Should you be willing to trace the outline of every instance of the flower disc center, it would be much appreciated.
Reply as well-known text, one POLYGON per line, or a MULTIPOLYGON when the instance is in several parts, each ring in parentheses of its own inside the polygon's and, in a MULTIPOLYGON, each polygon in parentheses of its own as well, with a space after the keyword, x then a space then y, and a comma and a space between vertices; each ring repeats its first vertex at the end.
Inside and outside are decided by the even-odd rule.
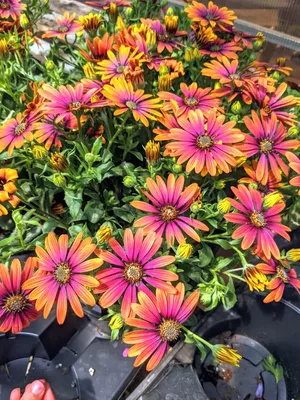
POLYGON ((264 227, 268 224, 267 223, 263 214, 256 211, 254 211, 250 216, 251 223, 255 226, 258 227, 264 227))
POLYGON ((131 110, 136 110, 137 108, 137 104, 135 102, 131 101, 127 101, 126 104, 127 107, 131 110))
POLYGON ((180 331, 180 325, 177 321, 171 320, 165 320, 160 324, 159 329, 159 333, 163 341, 167 341, 171 342, 175 340, 179 337, 180 331))
POLYGON ((212 52, 217 52, 221 50, 221 46, 216 44, 214 45, 212 45, 210 49, 212 52))
POLYGON ((130 264, 125 264, 124 275, 125 279, 130 282, 132 283, 136 283, 140 281, 143 275, 143 270, 141 265, 137 263, 128 263, 130 264))
POLYGON ((68 264, 64 263, 61 263, 57 265, 55 270, 54 271, 54 277, 56 281, 60 284, 68 284, 71 278, 71 270, 68 264))
POLYGON ((120 66, 117 68, 117 72, 119 73, 123 73, 125 68, 124 66, 120 66))
POLYGON ((268 139, 264 139, 259 143, 260 149, 260 151, 266 154, 270 154, 273 150, 273 141, 272 141, 268 139))
POLYGON ((17 125, 14 130, 15 135, 18 136, 19 136, 25 132, 26 128, 27 128, 26 123, 22 123, 18 125, 17 125))
POLYGON ((178 213, 175 207, 169 205, 162 208, 161 213, 162 216, 165 221, 171 221, 177 218, 178 213))
POLYGON ((69 106, 69 110, 72 111, 76 111, 80 109, 82 104, 82 102, 80 101, 73 101, 69 106))
POLYGON ((236 79, 240 79, 240 75, 236 73, 234 74, 229 75, 231 79, 236 80, 236 79))
POLYGON ((4 188, 5 183, 6 185, 6 181, 0 179, 0 190, 3 190, 4 188))
POLYGON ((59 32, 64 33, 68 32, 69 28, 68 26, 60 26, 58 29, 59 32))
POLYGON ((285 269, 279 266, 277 266, 276 269, 277 275, 284 283, 288 283, 290 279, 285 269))
POLYGON ((184 97, 183 100, 186 105, 192 107, 197 106, 199 104, 199 100, 197 98, 193 97, 184 97))
POLYGON ((207 135, 202 135, 197 138, 197 146, 201 149, 206 149, 210 147, 214 144, 213 140, 207 135))
POLYGON ((215 15, 208 12, 206 16, 206 19, 209 20, 209 21, 214 19, 215 17, 215 15))
POLYGON ((4 10, 10 10, 11 8, 10 4, 2 2, 0 5, 0 8, 4 10))
POLYGON ((24 309, 27 303, 27 302, 24 296, 22 295, 16 295, 8 298, 5 303, 4 308, 9 312, 19 313, 20 312, 24 309))
POLYGON ((272 113, 270 112, 272 111, 270 106, 268 105, 267 105, 262 109, 268 114, 272 113))

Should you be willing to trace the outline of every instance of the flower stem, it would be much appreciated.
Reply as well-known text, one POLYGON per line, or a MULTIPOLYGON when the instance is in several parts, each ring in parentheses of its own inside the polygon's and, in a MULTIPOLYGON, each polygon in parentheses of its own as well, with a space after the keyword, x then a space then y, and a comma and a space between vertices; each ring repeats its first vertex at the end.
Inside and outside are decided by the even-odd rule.
POLYGON ((230 273, 230 272, 227 271, 223 273, 230 277, 234 278, 243 282, 245 282, 245 279, 238 275, 230 273))
POLYGON ((183 325, 180 325, 181 329, 185 332, 197 342, 197 341, 200 342, 205 345, 210 349, 212 350, 214 346, 207 341, 201 337, 197 335, 191 331, 183 325))
POLYGON ((117 137, 123 129, 129 117, 129 114, 127 114, 124 118, 122 123, 115 133, 112 137, 110 141, 109 142, 107 149, 110 150, 111 147, 117 137))
POLYGON ((234 246, 232 246, 232 248, 238 255, 241 261, 243 268, 243 269, 247 268, 248 264, 247 260, 246 259, 242 252, 236 247, 234 246))

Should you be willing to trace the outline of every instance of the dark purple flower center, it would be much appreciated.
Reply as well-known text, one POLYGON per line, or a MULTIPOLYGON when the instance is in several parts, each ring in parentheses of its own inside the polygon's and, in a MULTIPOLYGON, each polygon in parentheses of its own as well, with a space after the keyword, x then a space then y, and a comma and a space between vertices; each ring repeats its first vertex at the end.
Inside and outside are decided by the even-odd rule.
POLYGON ((168 205, 164 207, 163 207, 161 211, 162 218, 166 221, 171 221, 177 218, 178 213, 175 207, 171 206, 172 205, 168 205))
POLYGON ((213 14, 208 12, 206 16, 206 19, 210 21, 215 19, 217 17, 213 14))
POLYGON ((61 263, 56 266, 56 267, 53 274, 56 281, 60 284, 68 284, 71 278, 71 270, 68 264, 66 263, 61 263))
POLYGON ((22 311, 23 311, 26 306, 27 302, 25 297, 22 295, 21 294, 17 295, 8 297, 5 303, 4 308, 9 312, 18 313, 22 311))
POLYGON ((3 2, 0 4, 0 8, 4 10, 10 10, 11 8, 10 4, 3 2))
POLYGON ((188 97, 184 96, 183 100, 186 105, 190 107, 193 107, 198 105, 199 104, 199 100, 195 97, 188 97))
POLYGON ((277 275, 284 283, 288 283, 290 279, 290 278, 287 273, 286 271, 283 267, 277 266, 276 269, 277 275))
POLYGON ((0 190, 3 190, 4 188, 4 186, 7 182, 5 180, 1 179, 0 180, 0 190))
POLYGON ((210 49, 212 52, 217 52, 221 50, 223 48, 220 46, 221 45, 215 44, 211 46, 210 49))
POLYGON ((127 263, 129 264, 125 264, 124 274, 124 278, 131 283, 136 283, 140 281, 143 275, 143 269, 141 265, 137 263, 127 263))
POLYGON ((137 103, 132 101, 128 101, 127 100, 126 105, 130 110, 136 110, 137 108, 137 103))
POLYGON ((17 125, 14 130, 15 135, 18 136, 19 136, 24 133, 27 127, 26 123, 20 123, 22 124, 17 125))
POLYGON ((267 224, 266 220, 265 219, 264 214, 256 211, 254 211, 250 216, 251 223, 255 226, 261 228, 261 227, 265 227, 267 224))
POLYGON ((197 141, 197 146, 201 149, 207 149, 213 146, 214 142, 211 138, 211 137, 205 134, 204 135, 198 136, 197 141))
POLYGON ((167 34, 157 34, 157 37, 158 41, 163 42, 168 42, 169 40, 169 35, 167 34))
POLYGON ((180 325, 177 321, 169 319, 170 320, 163 320, 159 327, 159 334, 161 337, 163 341, 167 341, 171 342, 175 340, 179 337, 180 331, 180 325))
POLYGON ((68 26, 61 26, 58 28, 58 32, 64 33, 68 32, 69 28, 68 26))
POLYGON ((260 151, 266 154, 268 154, 272 153, 273 149, 273 141, 269 139, 265 139, 261 141, 260 141, 259 145, 260 149, 260 151))

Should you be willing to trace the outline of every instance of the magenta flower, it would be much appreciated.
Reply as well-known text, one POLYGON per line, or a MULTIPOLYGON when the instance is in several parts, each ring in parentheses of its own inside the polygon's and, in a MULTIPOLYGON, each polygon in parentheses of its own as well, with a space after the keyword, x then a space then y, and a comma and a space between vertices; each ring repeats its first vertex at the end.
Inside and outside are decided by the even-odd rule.
POLYGON ((257 155, 259 159, 256 170, 257 179, 264 185, 267 183, 269 175, 269 166, 275 178, 279 181, 281 178, 281 169, 286 176, 288 173, 288 166, 283 162, 282 158, 289 149, 296 149, 300 146, 300 141, 296 140, 286 140, 286 131, 281 122, 279 124, 275 113, 271 113, 271 118, 260 118, 253 109, 252 111, 252 120, 248 116, 244 117, 244 121, 251 135, 245 135, 245 140, 243 144, 239 145, 239 149, 243 152, 246 157, 251 157, 257 155))
POLYGON ((281 224, 281 218, 279 213, 285 208, 285 204, 281 202, 266 210, 263 207, 263 199, 259 191, 251 188, 247 189, 245 185, 238 185, 238 188, 231 187, 239 202, 233 199, 229 199, 231 205, 239 211, 238 213, 228 213, 223 216, 227 221, 242 225, 233 232, 232 239, 238 239, 243 238, 241 247, 244 251, 255 243, 257 247, 257 254, 263 254, 268 260, 272 256, 278 260, 280 257, 280 252, 273 238, 275 234, 279 234, 287 240, 291 240, 287 232, 292 230, 286 226, 281 224))
POLYGON ((131 204, 135 208, 151 214, 135 221, 134 227, 143 227, 145 234, 151 232, 155 232, 160 236, 165 234, 168 244, 172 245, 175 240, 180 243, 185 241, 182 230, 196 241, 200 242, 200 237, 193 228, 196 228, 207 232, 209 229, 205 224, 195 219, 183 215, 189 208, 192 203, 199 195, 200 191, 199 187, 196 183, 190 184, 183 192, 184 181, 184 177, 180 176, 176 181, 173 174, 169 174, 166 184, 160 176, 156 176, 156 182, 150 178, 145 179, 150 193, 142 189, 142 193, 150 200, 150 204, 143 201, 132 201, 131 204))
POLYGON ((286 154, 286 156, 289 162, 289 167, 293 170, 299 175, 293 178, 289 181, 290 185, 297 186, 297 187, 300 186, 300 159, 294 154, 290 152, 286 154))
POLYGON ((1 0, 0 5, 0 18, 7 19, 10 17, 15 20, 20 16, 22 11, 26 9, 26 5, 21 3, 21 0, 1 0))
POLYGON ((115 254, 104 250, 96 250, 96 254, 104 260, 112 265, 112 267, 104 269, 97 273, 96 278, 100 281, 100 285, 95 291, 95 293, 104 293, 100 299, 100 305, 106 309, 116 302, 123 295, 121 310, 123 318, 135 316, 131 309, 131 304, 136 302, 137 292, 141 290, 147 293, 151 292, 146 285, 147 284, 171 293, 176 293, 176 289, 170 284, 165 281, 174 281, 178 280, 178 275, 172 272, 161 268, 171 264, 175 261, 175 257, 171 256, 162 256, 152 259, 162 245, 162 238, 153 233, 149 233, 144 239, 144 233, 142 229, 138 230, 134 237, 130 229, 126 229, 124 233, 124 248, 113 238, 108 241, 115 254))

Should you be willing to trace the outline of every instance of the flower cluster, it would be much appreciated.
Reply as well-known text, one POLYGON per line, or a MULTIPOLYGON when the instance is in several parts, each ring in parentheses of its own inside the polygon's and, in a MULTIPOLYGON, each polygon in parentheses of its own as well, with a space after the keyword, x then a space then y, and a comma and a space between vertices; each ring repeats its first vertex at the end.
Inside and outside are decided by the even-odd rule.
POLYGON ((79 16, 66 12, 57 18, 55 27, 41 35, 49 40, 51 49, 45 61, 32 57, 33 49, 41 45, 36 28, 37 20, 48 11, 46 4, 29 10, 18 0, 3 0, 0 4, 0 55, 2 104, 0 114, 0 239, 4 238, 0 258, 0 332, 19 332, 40 316, 47 318, 54 308, 59 325, 66 321, 69 310, 82 318, 87 306, 100 305, 111 319, 109 323, 115 338, 125 330, 123 341, 132 347, 126 350, 126 356, 137 357, 133 365, 138 366, 148 360, 146 370, 154 369, 172 344, 182 337, 210 350, 216 361, 237 366, 241 358, 236 350, 222 345, 212 345, 187 329, 184 323, 196 311, 199 300, 207 312, 222 303, 227 310, 236 302, 234 279, 245 282, 251 291, 267 292, 264 302, 280 301, 288 283, 299 293, 300 281, 291 263, 300 260, 299 248, 286 252, 278 247, 277 235, 290 241, 289 232, 299 225, 298 189, 300 185, 299 96, 284 80, 292 71, 281 57, 274 66, 254 60, 265 39, 259 33, 255 36, 235 30, 235 13, 210 1, 207 6, 196 1, 188 2, 183 13, 167 9, 159 1, 133 2, 126 0, 89 1, 90 14, 79 16), (9 256, 35 250, 35 256, 28 258, 23 267, 18 259, 9 260, 9 256), (231 251, 231 258, 224 258, 219 248, 231 251))

